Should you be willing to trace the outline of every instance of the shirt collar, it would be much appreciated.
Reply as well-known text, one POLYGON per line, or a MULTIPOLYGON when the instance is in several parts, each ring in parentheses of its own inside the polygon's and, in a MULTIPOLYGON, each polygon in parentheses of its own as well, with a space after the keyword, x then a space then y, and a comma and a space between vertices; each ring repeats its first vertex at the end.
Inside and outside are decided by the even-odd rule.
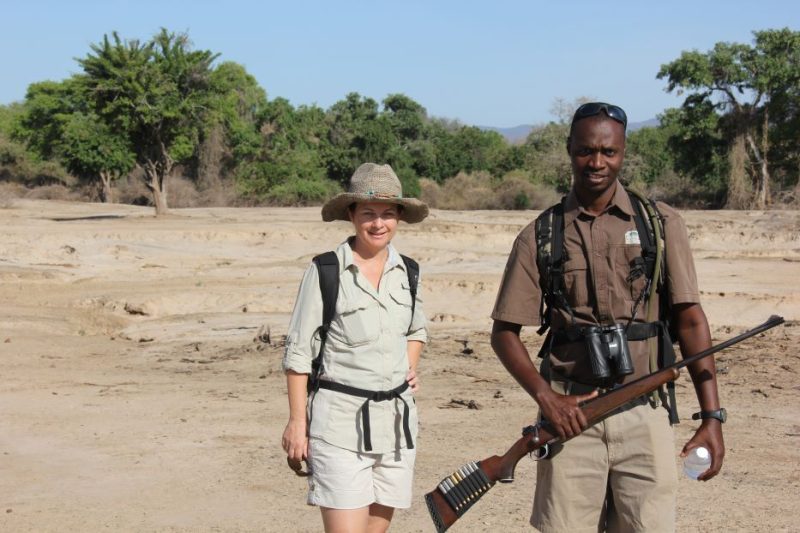
MULTIPOLYGON (((606 211, 611 211, 614 207, 631 218, 635 215, 629 196, 620 182, 616 180, 614 194, 606 211)), ((572 188, 566 198, 565 203, 564 218, 565 226, 570 225, 581 212, 586 212, 579 203, 573 187, 572 188)))

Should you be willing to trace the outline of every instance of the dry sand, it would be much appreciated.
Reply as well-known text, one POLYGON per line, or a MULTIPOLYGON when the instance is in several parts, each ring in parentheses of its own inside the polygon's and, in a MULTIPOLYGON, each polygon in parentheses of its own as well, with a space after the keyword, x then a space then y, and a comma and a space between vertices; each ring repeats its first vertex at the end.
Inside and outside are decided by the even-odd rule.
MULTIPOLYGON (((302 272, 314 254, 332 248, 349 233, 347 223, 321 224, 317 208, 175 210, 171 216, 156 220, 148 208, 20 200, 0 212, 4 236, 0 243, 0 531, 320 531, 319 511, 304 505, 305 482, 289 473, 279 442, 287 414, 280 344, 302 272)), ((722 353, 718 362, 721 397, 731 416, 724 433, 728 448, 724 471, 711 483, 698 483, 681 476, 678 516, 679 531, 796 531, 800 529, 800 326, 800 211, 706 212, 684 212, 695 253, 705 307, 717 342, 777 314, 785 316, 787 325, 722 353)), ((488 343, 489 313, 512 239, 536 212, 435 212, 422 225, 402 227, 395 244, 422 263, 425 309, 431 320, 431 340, 421 364, 422 389, 418 395, 421 422, 414 508, 397 514, 393 531, 432 531, 422 496, 461 464, 504 452, 535 417, 535 406, 498 363, 488 343), (474 352, 470 357, 460 354, 465 338, 474 352), (472 400, 480 409, 454 406, 472 400)), ((454 526, 453 531, 526 531, 535 476, 535 462, 525 459, 519 465, 515 484, 496 486, 454 526)), ((676 454, 697 424, 688 418, 697 406, 687 376, 677 384, 682 422, 677 428, 676 454)), ((531 331, 524 331, 532 351, 540 342, 531 331)))

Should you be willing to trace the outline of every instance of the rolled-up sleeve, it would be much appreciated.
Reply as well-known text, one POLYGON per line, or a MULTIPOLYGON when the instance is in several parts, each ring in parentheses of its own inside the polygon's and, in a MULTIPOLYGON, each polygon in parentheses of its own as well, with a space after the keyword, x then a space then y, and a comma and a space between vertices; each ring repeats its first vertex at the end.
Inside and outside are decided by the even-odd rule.
POLYGON ((312 263, 307 269, 301 282, 288 330, 282 365, 284 372, 291 370, 295 372, 307 374, 311 372, 312 361, 316 356, 320 346, 320 342, 318 330, 322 323, 322 299, 319 286, 319 279, 317 267, 312 263))
POLYGON ((421 277, 419 277, 415 301, 414 312, 408 332, 407 339, 409 341, 419 341, 427 344, 428 335, 427 332, 427 320, 423 308, 423 301, 421 295, 422 290, 421 277))

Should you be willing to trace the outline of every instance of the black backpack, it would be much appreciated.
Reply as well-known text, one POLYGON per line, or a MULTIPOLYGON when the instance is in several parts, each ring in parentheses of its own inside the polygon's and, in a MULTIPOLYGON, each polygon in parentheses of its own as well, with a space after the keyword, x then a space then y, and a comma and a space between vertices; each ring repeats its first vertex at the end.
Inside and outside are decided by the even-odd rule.
MULTIPOLYGON (((339 284, 339 264, 337 255, 333 250, 313 257, 313 261, 318 270, 319 284, 323 302, 323 317, 322 324, 319 328, 321 342, 318 354, 312 362, 312 370, 309 376, 307 389, 309 393, 318 389, 319 385, 319 377, 322 373, 322 356, 329 328, 335 314, 336 304, 338 298, 339 284)), ((402 259, 406 267, 412 301, 411 316, 413 321, 419 276, 419 264, 414 260, 401 254, 402 259)))

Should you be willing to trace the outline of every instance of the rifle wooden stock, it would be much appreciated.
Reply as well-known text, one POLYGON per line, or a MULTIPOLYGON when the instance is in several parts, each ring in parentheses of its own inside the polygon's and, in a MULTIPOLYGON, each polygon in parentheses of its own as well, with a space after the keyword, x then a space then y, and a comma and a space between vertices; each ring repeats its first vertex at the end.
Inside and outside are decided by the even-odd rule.
MULTIPOLYGON (((479 462, 468 463, 446 478, 432 491, 425 495, 426 503, 437 532, 442 533, 454 523, 497 482, 508 483, 514 481, 514 471, 517 464, 525 455, 540 450, 546 446, 561 441, 553 429, 546 423, 523 428, 523 436, 514 443, 503 456, 490 456, 479 462)), ((773 315, 764 323, 739 335, 656 372, 638 379, 580 404, 590 427, 627 403, 655 390, 678 377, 682 368, 730 346, 783 323, 784 318, 773 315)))

